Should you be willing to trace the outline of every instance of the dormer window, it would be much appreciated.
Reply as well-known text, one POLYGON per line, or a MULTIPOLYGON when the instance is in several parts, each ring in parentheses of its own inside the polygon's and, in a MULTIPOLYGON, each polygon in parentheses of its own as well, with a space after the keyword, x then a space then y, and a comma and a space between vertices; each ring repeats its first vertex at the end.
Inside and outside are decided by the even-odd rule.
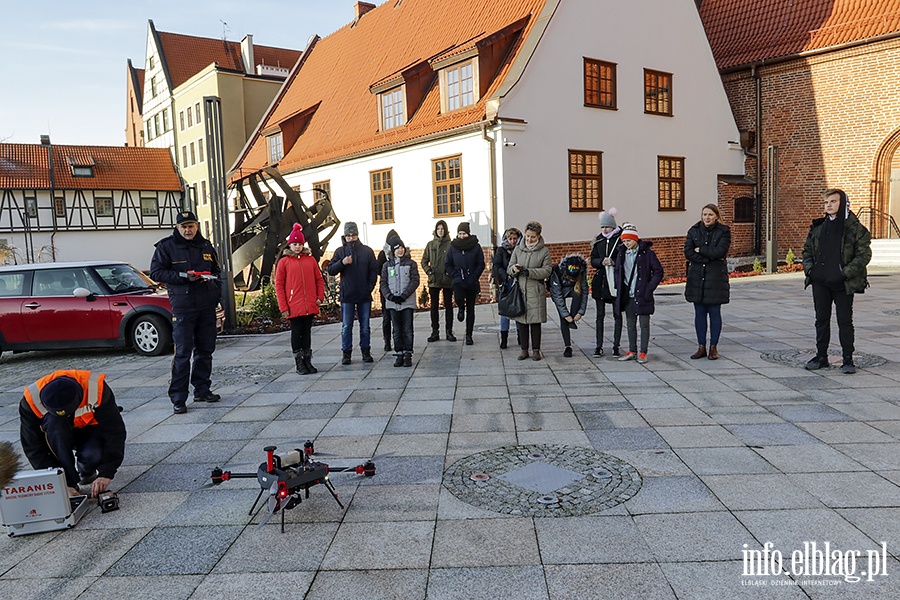
POLYGON ((281 160, 284 156, 283 141, 282 133, 280 132, 267 136, 268 160, 269 164, 274 164, 281 160))
POLYGON ((72 177, 93 177, 94 175, 93 167, 89 166, 71 166, 72 177))
POLYGON ((380 94, 381 129, 386 130, 398 127, 405 123, 404 107, 403 96, 403 88, 401 87, 380 94))
POLYGON ((475 62, 471 60, 447 68, 441 71, 441 83, 442 109, 447 112, 473 105, 477 101, 474 83, 475 79, 475 62))
POLYGON ((67 161, 69 165, 71 174, 74 177, 94 177, 94 171, 95 163, 92 157, 88 155, 80 153, 76 153, 67 157, 67 161))

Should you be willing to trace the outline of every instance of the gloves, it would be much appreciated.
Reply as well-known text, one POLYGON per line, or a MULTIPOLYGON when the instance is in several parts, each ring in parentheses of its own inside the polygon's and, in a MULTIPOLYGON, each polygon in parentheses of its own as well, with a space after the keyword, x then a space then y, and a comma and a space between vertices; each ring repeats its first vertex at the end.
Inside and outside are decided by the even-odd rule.
POLYGON ((401 294, 396 296, 397 300, 395 300, 399 303, 403 303, 409 296, 406 294, 401 294))
POLYGON ((390 301, 394 303, 402 303, 404 299, 400 296, 392 294, 391 294, 386 298, 390 301))

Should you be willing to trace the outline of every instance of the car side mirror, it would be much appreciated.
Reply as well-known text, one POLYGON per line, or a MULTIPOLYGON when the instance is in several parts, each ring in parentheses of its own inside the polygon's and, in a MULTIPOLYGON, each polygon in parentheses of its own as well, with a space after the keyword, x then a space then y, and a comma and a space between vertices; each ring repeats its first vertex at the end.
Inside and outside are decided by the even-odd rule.
POLYGON ((74 297, 80 298, 84 298, 88 301, 94 301, 95 298, 92 292, 86 288, 80 287, 76 287, 72 293, 74 297))

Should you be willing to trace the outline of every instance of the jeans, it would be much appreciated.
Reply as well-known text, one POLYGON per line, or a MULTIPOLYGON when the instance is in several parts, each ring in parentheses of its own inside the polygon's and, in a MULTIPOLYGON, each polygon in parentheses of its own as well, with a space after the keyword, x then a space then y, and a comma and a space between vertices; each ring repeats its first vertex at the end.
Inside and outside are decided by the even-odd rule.
POLYGON ((438 332, 440 323, 440 295, 443 294, 443 300, 445 312, 445 325, 447 333, 452 331, 453 325, 451 290, 450 288, 435 288, 429 287, 431 326, 433 332, 438 332))
POLYGON ((473 332, 475 319, 475 308, 476 300, 479 294, 480 289, 471 289, 458 286, 453 288, 453 293, 455 298, 456 304, 458 308, 465 308, 465 336, 471 336, 473 332))
POLYGON ((311 349, 311 330, 314 318, 314 315, 306 315, 289 319, 291 326, 291 343, 292 351, 296 352, 300 350, 307 350, 311 349))
POLYGON ((816 346, 817 356, 827 358, 830 339, 830 329, 832 309, 833 304, 836 314, 843 359, 845 363, 852 363, 852 359, 854 350, 855 334, 852 318, 853 310, 853 294, 847 294, 842 283, 835 287, 820 283, 812 282, 812 290, 815 312, 816 346))
POLYGON ((634 302, 632 298, 628 298, 625 308, 625 319, 627 323, 627 329, 629 344, 629 352, 638 352, 637 335, 638 321, 640 329, 640 353, 647 353, 649 342, 649 335, 650 315, 636 315, 634 302))
MULTIPOLYGON (((569 322, 564 319, 565 315, 560 314, 560 328, 565 348, 571 346, 571 333, 572 327, 569 322)), ((582 297, 581 294, 573 294, 571 299, 572 307, 580 306, 582 297)))
POLYGON ((708 317, 710 333, 709 340, 710 345, 717 345, 720 337, 722 327, 721 310, 721 305, 710 305, 698 303, 694 303, 695 313, 695 328, 697 336, 698 345, 705 345, 707 337, 707 317, 708 317))
POLYGON ((393 339, 394 351, 397 353, 412 353, 414 340, 413 323, 413 319, 415 311, 411 308, 399 310, 391 309, 389 311, 391 317, 393 332, 393 339))
POLYGON ((187 400, 189 383, 193 386, 195 397, 209 394, 211 385, 212 357, 216 342, 216 314, 214 309, 194 311, 173 315, 173 339, 175 346, 175 354, 172 363, 171 381, 168 394, 173 404, 183 404, 187 400))
POLYGON ((620 346, 623 322, 621 313, 616 311, 612 302, 608 302, 601 300, 596 300, 597 315, 596 318, 596 347, 602 348, 603 344, 605 312, 607 304, 611 305, 614 321, 613 348, 617 350, 620 346))
POLYGON ((341 337, 342 351, 352 351, 353 343, 352 329, 355 316, 359 320, 360 342, 360 348, 364 350, 370 350, 370 323, 371 301, 367 302, 351 303, 341 302, 341 316, 342 320, 341 337))

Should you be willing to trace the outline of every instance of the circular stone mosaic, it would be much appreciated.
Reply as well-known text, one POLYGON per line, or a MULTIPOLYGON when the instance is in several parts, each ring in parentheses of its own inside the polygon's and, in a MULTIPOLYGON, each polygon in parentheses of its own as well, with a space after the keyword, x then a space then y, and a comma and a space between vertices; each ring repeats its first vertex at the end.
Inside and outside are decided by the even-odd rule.
MULTIPOLYGON (((815 356, 816 351, 812 349, 801 350, 799 349, 789 349, 761 354, 762 359, 772 363, 794 367, 804 368, 807 362, 815 356)), ((888 361, 884 358, 876 355, 856 352, 853 356, 854 364, 859 368, 868 368, 877 367, 883 365, 888 361)), ((833 367, 839 367, 842 363, 842 356, 839 351, 829 351, 829 361, 833 367)))
POLYGON ((625 502, 637 494, 642 484, 641 476, 635 468, 618 458, 586 448, 557 445, 525 445, 498 448, 478 453, 457 461, 444 472, 443 484, 456 498, 480 508, 510 515, 536 517, 562 517, 586 515, 605 510, 625 502))

